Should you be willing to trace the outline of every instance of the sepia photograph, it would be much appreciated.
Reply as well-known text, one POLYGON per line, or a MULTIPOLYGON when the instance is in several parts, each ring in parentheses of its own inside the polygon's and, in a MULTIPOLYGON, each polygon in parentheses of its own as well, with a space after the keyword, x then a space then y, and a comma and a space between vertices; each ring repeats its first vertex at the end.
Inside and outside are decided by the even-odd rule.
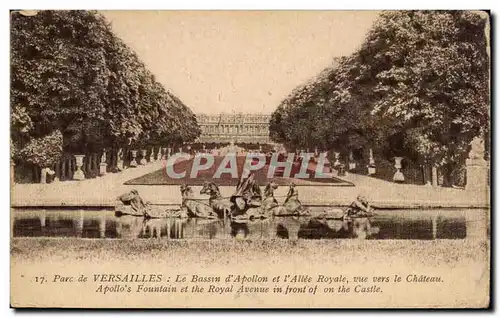
POLYGON ((390 10, 382 11, 294 10, 15 10, 10 10, 10 306, 14 308, 136 308, 159 309, 182 308, 257 308, 486 309, 490 307, 491 221, 491 86, 490 11, 461 10, 390 10))

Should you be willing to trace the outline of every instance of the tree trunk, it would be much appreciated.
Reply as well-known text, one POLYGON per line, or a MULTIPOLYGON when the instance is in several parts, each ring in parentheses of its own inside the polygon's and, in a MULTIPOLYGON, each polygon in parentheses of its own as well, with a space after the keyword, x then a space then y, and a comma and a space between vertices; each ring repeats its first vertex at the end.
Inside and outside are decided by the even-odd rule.
POLYGON ((74 167, 73 163, 73 159, 71 156, 68 161, 68 179, 71 180, 73 179, 74 173, 73 169, 74 167))
POLYGON ((61 180, 66 180, 66 160, 67 162, 66 158, 63 157, 63 159, 61 163, 61 171, 60 180, 63 181, 61 180))
POLYGON ((54 165, 55 177, 56 178, 59 180, 61 179, 61 166, 60 161, 58 162, 54 165))
POLYGON ((433 167, 429 164, 424 164, 422 165, 423 175, 423 185, 432 184, 433 176, 433 167))
POLYGON ((117 165, 117 151, 119 150, 112 150, 114 151, 110 152, 110 165, 109 169, 110 171, 114 171, 117 165))
POLYGON ((453 185, 453 181, 452 177, 455 164, 449 162, 442 166, 443 182, 443 186, 446 187, 450 187, 453 185))
POLYGON ((93 174, 98 175, 98 171, 99 169, 98 167, 99 165, 97 161, 98 159, 98 153, 93 153, 91 159, 92 157, 92 168, 93 174))

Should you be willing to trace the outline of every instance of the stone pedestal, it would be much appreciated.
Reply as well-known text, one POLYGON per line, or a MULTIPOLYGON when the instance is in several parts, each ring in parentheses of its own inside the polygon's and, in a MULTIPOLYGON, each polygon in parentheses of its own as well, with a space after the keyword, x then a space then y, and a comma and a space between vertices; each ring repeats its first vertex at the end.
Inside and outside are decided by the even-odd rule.
POLYGON ((368 166, 368 175, 372 175, 376 174, 376 168, 373 166, 368 166))
POLYGON ((46 179, 47 175, 47 168, 42 168, 41 171, 41 175, 40 182, 41 184, 45 184, 47 183, 46 179))
POLYGON ((396 157, 394 158, 395 162, 395 165, 396 171, 393 177, 393 181, 396 182, 404 182, 405 180, 403 173, 401 171, 402 166, 401 163, 403 159, 402 157, 396 157))
POLYGON ((107 171, 107 163, 100 163, 99 172, 100 176, 102 176, 106 175, 107 171))
POLYGON ((104 151, 101 157, 101 160, 99 168, 99 175, 102 176, 106 175, 107 171, 106 155, 106 151, 104 151))
POLYGON ((466 159, 466 166, 467 180, 465 189, 473 191, 486 191, 488 187, 488 163, 483 159, 466 159))
POLYGON ((137 154, 137 150, 133 150, 131 151, 132 159, 129 165, 131 166, 129 167, 137 167, 138 165, 137 161, 136 160, 137 154))
POLYGON ((124 169, 124 161, 122 159, 118 159, 117 162, 117 168, 119 171, 123 171, 124 169))
POLYGON ((140 164, 142 165, 146 165, 147 163, 146 156, 147 150, 143 149, 142 151, 141 149, 141 157, 140 164))
POLYGON ((76 168, 77 168, 73 176, 73 179, 76 180, 85 180, 85 176, 82 170, 81 169, 83 165, 83 157, 84 159, 85 155, 74 155, 74 156, 76 160, 76 168))

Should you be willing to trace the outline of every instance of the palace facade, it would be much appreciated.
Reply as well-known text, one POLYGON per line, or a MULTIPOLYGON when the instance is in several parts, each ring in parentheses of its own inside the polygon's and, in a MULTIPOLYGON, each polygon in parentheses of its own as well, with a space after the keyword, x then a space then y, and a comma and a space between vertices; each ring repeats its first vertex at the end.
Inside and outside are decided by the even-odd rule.
POLYGON ((196 142, 207 143, 225 143, 229 142, 262 144, 271 143, 269 136, 269 121, 272 115, 264 114, 253 114, 231 113, 223 113, 215 115, 197 114, 197 121, 202 131, 201 135, 196 142))

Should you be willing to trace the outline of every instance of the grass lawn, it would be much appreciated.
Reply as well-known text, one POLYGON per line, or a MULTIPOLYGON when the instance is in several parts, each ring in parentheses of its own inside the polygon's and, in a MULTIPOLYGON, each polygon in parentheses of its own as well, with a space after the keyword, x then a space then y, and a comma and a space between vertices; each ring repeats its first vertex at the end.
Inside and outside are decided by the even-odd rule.
POLYGON ((332 240, 259 240, 250 241, 224 240, 168 240, 148 239, 126 240, 111 239, 105 240, 98 239, 42 238, 13 238, 11 244, 11 254, 13 259, 40 260, 46 259, 104 261, 137 260, 148 261, 169 260, 173 262, 205 262, 226 264, 244 259, 249 262, 265 259, 274 260, 294 259, 298 261, 314 259, 315 263, 327 262, 339 265, 351 262, 369 263, 374 260, 382 260, 389 263, 391 259, 422 263, 431 266, 446 264, 451 265, 465 260, 474 261, 482 261, 489 256, 488 244, 466 240, 355 240, 348 239, 332 240))
POLYGON ((405 240, 330 240, 308 241, 270 240, 266 241, 208 240, 167 240, 149 239, 127 240, 51 239, 15 239, 11 242, 11 289, 14 296, 12 303, 20 305, 46 304, 69 307, 154 308, 190 307, 241 308, 310 307, 371 308, 392 307, 483 307, 488 305, 489 271, 489 249, 487 244, 466 240, 441 240, 427 241, 405 240), (162 283, 102 283, 94 280, 104 275, 130 275, 162 275, 162 283), (85 283, 64 284, 51 282, 55 275, 78 277, 83 274, 90 279, 85 283), (136 292, 141 284, 145 286, 177 286, 176 292, 136 292), (240 276, 267 277, 267 282, 242 283, 238 282, 226 283, 227 278, 240 276), (104 294, 98 288, 104 285, 109 288, 130 287, 131 293, 115 292, 104 294), (270 293, 237 292, 242 287, 269 287, 270 293), (329 284, 319 280, 319 276, 346 277, 346 282, 329 284), (439 279, 437 283, 408 282, 407 277, 433 277, 439 279), (289 287, 305 291, 296 294, 272 293, 274 286, 280 286, 284 291, 289 287), (198 277, 220 277, 220 283, 199 282, 198 277), (223 294, 210 291, 211 285, 233 289, 223 294), (362 288, 378 288, 378 293, 362 294, 354 291, 362 288), (42 275, 50 281, 46 284, 34 284, 32 278, 42 275), (287 277, 310 277, 308 283, 297 281, 283 281, 287 277), (344 284, 354 292, 340 294, 340 284, 344 284), (319 288, 316 295, 304 290, 313 288, 319 288), (182 285, 190 289, 185 293, 179 292, 182 285), (402 278, 402 282, 393 282, 397 274, 402 278), (205 288, 193 293, 194 285, 205 288), (363 278, 366 283, 355 282, 357 277, 363 278), (381 283, 379 279, 384 277, 392 281, 381 283), (282 279, 278 282, 272 281, 278 275, 282 279), (185 281, 178 281, 177 277, 186 277, 185 281))

